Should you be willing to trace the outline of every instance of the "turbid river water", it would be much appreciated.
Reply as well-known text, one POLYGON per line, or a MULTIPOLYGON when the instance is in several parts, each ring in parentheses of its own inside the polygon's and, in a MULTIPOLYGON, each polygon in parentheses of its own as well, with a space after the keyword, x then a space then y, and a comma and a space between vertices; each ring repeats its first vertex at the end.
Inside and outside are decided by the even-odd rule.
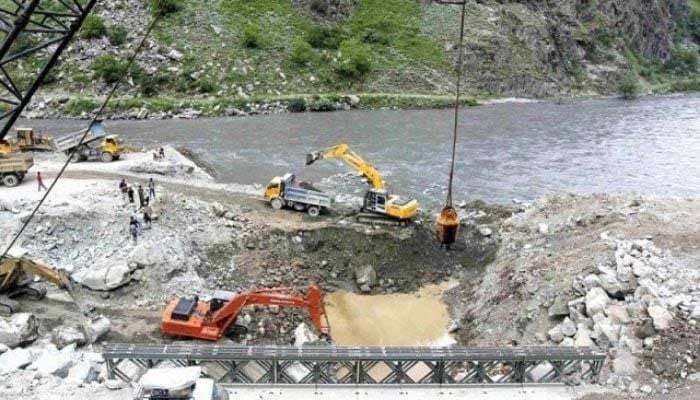
MULTIPOLYGON (((497 104, 464 109, 461 114, 456 181, 456 199, 508 202, 514 198, 529 200, 551 192, 568 191, 580 193, 603 192, 630 192, 667 197, 700 196, 700 94, 642 98, 633 102, 613 99, 577 100, 561 104, 550 102, 497 104)), ((314 180, 347 171, 346 167, 334 162, 319 163, 305 168, 305 154, 344 141, 378 167, 394 192, 416 197, 427 205, 437 206, 443 199, 448 173, 449 144, 451 137, 452 110, 391 110, 290 114, 254 117, 181 120, 107 121, 110 132, 120 133, 132 144, 148 146, 166 143, 190 147, 213 167, 219 181, 266 184, 271 177, 288 171, 295 172, 303 179, 314 180)), ((86 123, 74 120, 35 120, 22 123, 60 133, 81 128, 86 123)))

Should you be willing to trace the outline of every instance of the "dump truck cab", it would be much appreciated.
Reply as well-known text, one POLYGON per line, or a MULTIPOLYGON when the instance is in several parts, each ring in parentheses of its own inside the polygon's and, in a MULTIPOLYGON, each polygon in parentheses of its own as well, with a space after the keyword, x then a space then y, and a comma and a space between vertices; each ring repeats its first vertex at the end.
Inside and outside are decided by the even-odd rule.
POLYGON ((213 379, 201 378, 201 367, 195 367, 169 368, 157 368, 148 370, 141 378, 135 389, 133 400, 228 400, 228 392, 216 384, 213 379))
POLYGON ((0 156, 6 156, 10 155, 13 151, 13 147, 12 144, 5 140, 0 140, 0 156))

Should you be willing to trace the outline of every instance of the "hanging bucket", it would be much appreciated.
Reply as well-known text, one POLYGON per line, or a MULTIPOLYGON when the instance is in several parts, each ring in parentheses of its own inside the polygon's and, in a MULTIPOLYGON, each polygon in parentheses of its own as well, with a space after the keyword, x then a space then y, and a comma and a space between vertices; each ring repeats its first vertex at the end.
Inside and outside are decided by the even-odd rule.
POLYGON ((459 222, 459 218, 455 209, 448 206, 443 209, 437 220, 437 226, 436 233, 438 241, 444 245, 448 246, 452 244, 456 241, 459 222))

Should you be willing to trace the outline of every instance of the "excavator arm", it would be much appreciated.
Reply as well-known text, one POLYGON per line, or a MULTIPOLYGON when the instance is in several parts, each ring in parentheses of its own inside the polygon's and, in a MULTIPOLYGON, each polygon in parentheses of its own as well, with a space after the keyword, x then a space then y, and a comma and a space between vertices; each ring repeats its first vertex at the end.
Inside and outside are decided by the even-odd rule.
POLYGON ((240 294, 231 300, 211 317, 211 323, 220 325, 223 332, 227 331, 230 326, 234 323, 242 308, 249 305, 276 305, 280 307, 286 307, 303 309, 307 310, 314 325, 318 331, 324 334, 328 334, 329 330, 325 310, 323 303, 321 290, 317 286, 313 285, 309 287, 306 297, 293 295, 290 289, 286 288, 270 289, 240 294))
POLYGON ((60 288, 70 289, 70 281, 68 277, 55 270, 49 266, 40 262, 28 259, 20 256, 20 258, 9 258, 5 259, 0 262, 0 291, 6 290, 17 283, 21 281, 21 277, 24 275, 36 276, 47 281, 52 283, 60 288))
POLYGON ((320 159, 325 159, 336 158, 340 159, 359 172, 367 179, 372 187, 377 190, 382 190, 386 187, 380 172, 370 163, 366 161, 360 156, 350 149, 347 144, 340 144, 327 149, 307 154, 306 165, 310 165, 320 159))

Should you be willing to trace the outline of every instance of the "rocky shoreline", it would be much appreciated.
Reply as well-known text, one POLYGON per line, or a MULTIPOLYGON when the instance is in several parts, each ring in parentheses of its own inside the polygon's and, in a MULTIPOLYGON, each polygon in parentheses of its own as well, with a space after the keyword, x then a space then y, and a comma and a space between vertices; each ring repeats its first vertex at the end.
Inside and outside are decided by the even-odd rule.
MULTIPOLYGON (((460 203, 461 241, 447 254, 433 241, 432 215, 426 213, 408 228, 370 227, 353 223, 352 206, 339 203, 335 211, 316 220, 292 211, 275 211, 257 198, 260 188, 218 184, 200 168, 168 146, 165 161, 152 161, 150 153, 130 153, 117 163, 74 163, 19 245, 30 255, 72 275, 80 307, 74 307, 66 293, 47 285, 48 298, 41 302, 22 299, 20 314, 0 318, 0 375, 8 384, 0 386, 0 394, 44 399, 47 391, 93 393, 102 400, 129 395, 118 382, 109 381, 98 353, 102 341, 168 342, 159 329, 160 312, 166 301, 177 296, 206 295, 218 288, 237 291, 287 285, 302 290, 310 283, 319 283, 325 292, 347 291, 365 295, 414 294, 427 285, 454 282, 442 295, 452 322, 443 328, 458 344, 471 346, 556 345, 593 347, 608 354, 600 389, 636 396, 662 394, 697 380, 699 371, 700 257, 700 200, 655 200, 634 196, 556 195, 512 207, 490 206, 480 202, 460 203), (153 206, 156 218, 134 244, 128 236, 128 219, 138 211, 117 192, 117 180, 122 177, 135 186, 154 176, 158 193, 153 206), (90 310, 90 318, 83 317, 79 309, 90 310)), ((233 339, 240 344, 285 344, 314 340, 303 313, 274 308, 251 308, 238 319, 249 331, 233 339)), ((0 205, 0 223, 10 228, 0 240, 4 244, 39 197, 31 179, 22 186, 4 190, 0 205)), ((60 164, 60 156, 38 156, 37 165, 49 180, 60 164)))

